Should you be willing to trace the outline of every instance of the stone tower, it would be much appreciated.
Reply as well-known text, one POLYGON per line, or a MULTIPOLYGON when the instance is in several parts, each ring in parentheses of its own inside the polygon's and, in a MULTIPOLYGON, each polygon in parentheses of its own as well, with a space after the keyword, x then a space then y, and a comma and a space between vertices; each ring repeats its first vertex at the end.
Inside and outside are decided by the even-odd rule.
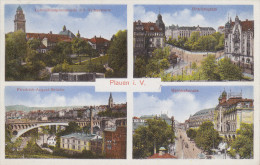
POLYGON ((113 100, 111 92, 109 98, 108 103, 108 107, 111 108, 113 107, 113 100))
POLYGON ((165 33, 165 25, 162 19, 162 15, 159 13, 157 17, 156 24, 156 25, 159 29, 163 31, 164 35, 165 33))
POLYGON ((25 16, 21 7, 22 6, 19 6, 16 11, 16 13, 14 21, 14 31, 22 30, 25 34, 26 31, 25 27, 26 19, 25 21, 25 16))

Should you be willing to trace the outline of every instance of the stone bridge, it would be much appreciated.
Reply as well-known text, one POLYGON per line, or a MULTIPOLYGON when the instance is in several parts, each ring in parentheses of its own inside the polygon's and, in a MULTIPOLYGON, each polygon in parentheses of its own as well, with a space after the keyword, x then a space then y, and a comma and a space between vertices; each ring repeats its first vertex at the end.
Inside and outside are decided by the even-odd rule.
MULTIPOLYGON (((69 125, 69 121, 64 121, 58 122, 52 121, 54 122, 48 121, 50 122, 39 121, 33 122, 27 122, 11 123, 7 123, 11 128, 13 136, 13 138, 11 139, 13 142, 19 137, 25 133, 33 129, 38 128, 44 126, 67 126, 69 125)), ((85 121, 75 121, 78 125, 79 127, 83 127, 87 126, 90 122, 89 120, 85 121)), ((92 128, 96 127, 101 128, 101 120, 93 120, 92 128)))

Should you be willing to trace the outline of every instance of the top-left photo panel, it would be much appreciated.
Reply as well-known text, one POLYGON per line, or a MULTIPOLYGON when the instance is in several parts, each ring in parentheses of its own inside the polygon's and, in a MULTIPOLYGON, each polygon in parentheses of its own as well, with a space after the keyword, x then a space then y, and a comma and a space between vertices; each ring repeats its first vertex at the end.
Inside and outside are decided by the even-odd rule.
POLYGON ((78 81, 93 82, 99 78, 127 78, 127 5, 73 5, 25 4, 5 4, 5 19, 4 23, 5 33, 5 81, 63 81, 74 82, 78 81))

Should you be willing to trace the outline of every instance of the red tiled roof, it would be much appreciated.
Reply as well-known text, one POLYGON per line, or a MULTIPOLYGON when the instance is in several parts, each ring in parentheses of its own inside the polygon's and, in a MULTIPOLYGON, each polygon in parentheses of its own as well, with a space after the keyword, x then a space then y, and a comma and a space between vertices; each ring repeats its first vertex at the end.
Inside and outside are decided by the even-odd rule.
POLYGON ((219 26, 220 29, 223 29, 225 27, 223 26, 219 26))
POLYGON ((244 99, 240 97, 236 97, 238 98, 229 98, 228 100, 221 104, 219 105, 232 105, 236 104, 240 102, 253 102, 253 100, 251 99, 244 99))
MULTIPOLYGON (((157 27, 155 23, 149 22, 142 22, 142 26, 144 27, 144 31, 151 32, 160 32, 163 30, 161 30, 157 27), (151 30, 151 27, 155 28, 153 29, 155 30, 151 30)), ((138 22, 134 22, 134 30, 135 28, 135 27, 137 23, 138 22)))
POLYGON ((51 42, 66 41, 71 41, 71 38, 69 36, 56 34, 52 34, 38 33, 26 33, 26 38, 29 39, 33 38, 35 39, 44 40, 42 39, 46 38, 49 39, 47 40, 51 42))
MULTIPOLYGON (((254 21, 252 20, 245 20, 247 21, 242 21, 240 22, 242 27, 242 31, 244 31, 253 30, 254 32, 254 21)), ((231 26, 234 26, 235 22, 233 22, 232 21, 231 26)))
POLYGON ((139 118, 135 116, 134 115, 133 119, 141 119, 139 118))
POLYGON ((98 44, 106 42, 108 42, 108 40, 104 38, 100 37, 96 37, 96 36, 92 38, 89 40, 92 44, 93 43, 98 44))
POLYGON ((164 154, 160 156, 159 153, 157 153, 153 155, 147 158, 150 159, 168 159, 170 158, 173 159, 171 158, 176 159, 178 158, 167 153, 164 154))

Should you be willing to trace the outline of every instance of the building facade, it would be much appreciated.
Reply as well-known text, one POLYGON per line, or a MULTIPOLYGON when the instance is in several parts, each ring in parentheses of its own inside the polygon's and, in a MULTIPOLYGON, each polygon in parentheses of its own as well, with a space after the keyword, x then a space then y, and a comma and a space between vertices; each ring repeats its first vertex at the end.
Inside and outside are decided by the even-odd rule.
POLYGON ((120 126, 109 129, 105 129, 104 132, 104 151, 106 158, 117 159, 126 159, 126 137, 127 127, 125 126, 120 126))
POLYGON ((212 34, 216 32, 216 30, 214 28, 210 27, 201 27, 198 25, 197 27, 193 26, 192 27, 186 26, 180 26, 180 27, 177 25, 172 25, 168 27, 167 26, 165 32, 166 40, 169 40, 169 38, 178 40, 178 37, 185 37, 189 38, 193 32, 199 32, 200 34, 200 36, 207 36, 212 34))
POLYGON ((254 22, 253 20, 249 20, 241 21, 237 15, 234 22, 230 19, 225 25, 225 32, 224 30, 225 36, 225 55, 230 58, 232 62, 242 68, 244 72, 253 75, 254 71, 253 66, 254 68, 254 22))
POLYGON ((209 108, 211 109, 207 109, 201 110, 195 113, 194 115, 190 116, 190 117, 187 122, 189 123, 187 124, 185 120, 186 126, 186 128, 188 124, 188 128, 197 128, 204 122, 209 121, 213 122, 214 120, 214 109, 216 108, 209 108))
POLYGON ((102 139, 102 137, 97 135, 91 134, 75 133, 74 133, 67 135, 59 137, 61 138, 60 147, 62 149, 74 151, 78 152, 82 152, 84 150, 90 151, 91 149, 91 140, 95 140, 102 139))
POLYGON ((214 128, 218 131, 219 131, 221 135, 226 137, 227 138, 235 138, 237 129, 240 129, 241 124, 244 123, 249 124, 253 124, 254 118, 254 109, 253 100, 251 99, 242 98, 242 92, 240 93, 234 93, 230 92, 227 96, 227 91, 223 91, 219 98, 219 103, 215 109, 214 120, 214 128))
POLYGON ((133 27, 134 25, 134 56, 144 56, 148 55, 151 56, 154 49, 164 47, 165 29, 165 25, 162 19, 162 18, 161 14, 158 14, 157 19, 155 23, 149 22, 142 22, 139 20, 134 22, 133 27))

